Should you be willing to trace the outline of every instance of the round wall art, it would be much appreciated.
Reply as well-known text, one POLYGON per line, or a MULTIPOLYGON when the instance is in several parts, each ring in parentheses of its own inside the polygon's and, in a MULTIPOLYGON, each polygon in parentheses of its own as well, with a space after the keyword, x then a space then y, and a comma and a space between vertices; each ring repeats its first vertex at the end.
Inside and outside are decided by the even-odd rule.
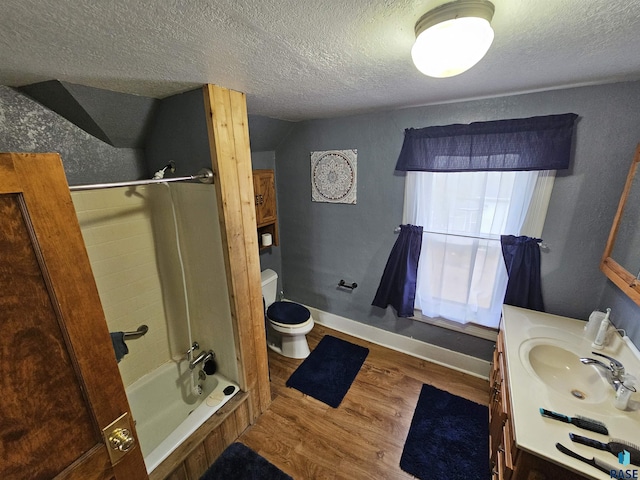
POLYGON ((337 150, 311 152, 311 167, 312 201, 334 203, 356 204, 357 166, 357 149, 337 150))

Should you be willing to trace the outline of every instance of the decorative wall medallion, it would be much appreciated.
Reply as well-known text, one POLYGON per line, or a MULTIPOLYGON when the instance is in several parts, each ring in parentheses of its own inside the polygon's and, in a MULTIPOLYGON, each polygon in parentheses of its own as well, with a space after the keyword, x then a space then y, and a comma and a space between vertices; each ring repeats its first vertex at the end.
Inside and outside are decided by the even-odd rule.
POLYGON ((312 201, 334 203, 356 204, 357 166, 357 149, 335 150, 311 152, 311 167, 312 201))

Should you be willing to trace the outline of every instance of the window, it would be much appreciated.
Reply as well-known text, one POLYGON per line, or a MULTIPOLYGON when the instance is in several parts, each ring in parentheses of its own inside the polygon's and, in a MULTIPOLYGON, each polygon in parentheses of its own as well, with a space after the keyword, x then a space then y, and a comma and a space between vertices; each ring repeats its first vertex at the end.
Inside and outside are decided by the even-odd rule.
POLYGON ((419 259, 415 307, 429 318, 442 318, 463 324, 472 323, 497 329, 507 282, 507 276, 501 251, 500 236, 504 234, 540 237, 554 176, 552 171, 482 171, 478 172, 407 172, 403 223, 423 226, 422 252, 419 259))
POLYGON ((402 147, 395 169, 406 174, 404 225, 390 255, 372 304, 382 308, 392 305, 400 316, 410 316, 416 307, 428 316, 440 317, 464 324, 477 324, 496 328, 499 322, 501 306, 507 292, 511 304, 539 309, 543 307, 539 282, 539 253, 536 249, 536 237, 540 237, 554 178, 550 171, 569 168, 576 114, 567 113, 547 116, 406 129, 402 147), (508 282, 502 254, 501 234, 518 241, 517 246, 524 245, 533 258, 515 266, 516 255, 509 266, 512 280, 508 282), (519 281, 522 275, 536 275, 533 284, 519 281))

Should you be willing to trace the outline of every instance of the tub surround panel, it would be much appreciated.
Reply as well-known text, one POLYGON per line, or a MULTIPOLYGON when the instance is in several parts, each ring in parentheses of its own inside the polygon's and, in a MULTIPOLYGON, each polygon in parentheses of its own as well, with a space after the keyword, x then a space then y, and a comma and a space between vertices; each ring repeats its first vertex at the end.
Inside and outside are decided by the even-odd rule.
MULTIPOLYGON (((201 350, 214 349, 219 371, 228 378, 238 380, 238 373, 232 323, 219 224, 217 220, 217 203, 214 185, 175 183, 170 188, 177 214, 178 228, 183 264, 185 270, 191 326, 191 339, 198 342, 201 350)), ((169 191, 166 187, 162 187, 155 197, 158 214, 153 216, 156 237, 159 241, 157 258, 164 293, 163 297, 168 320, 167 325, 171 356, 182 359, 190 344, 187 327, 181 268, 175 242, 175 233, 169 191)))
POLYGON ((71 194, 89 256, 94 276, 107 322, 110 331, 132 331, 144 323, 149 327, 148 333, 142 337, 126 342, 130 352, 118 364, 125 387, 171 358, 165 320, 165 311, 152 222, 152 206, 149 200, 150 190, 158 186, 136 187, 136 195, 127 195, 129 189, 124 188, 75 192, 71 194))
MULTIPOLYGON (((72 194, 110 331, 131 331, 143 324, 150 326, 146 336, 126 342, 130 353, 118 364, 126 386, 173 358, 181 358, 189 347, 189 341, 182 278, 175 242, 175 232, 168 187, 161 185, 76 192, 72 194)), ((202 349, 212 349, 216 352, 219 371, 231 379, 238 379, 238 373, 233 339, 233 334, 218 222, 214 186, 195 184, 172 184, 170 188, 173 193, 186 276, 193 339, 199 341, 202 349), (200 222, 203 215, 214 221, 200 222)))
POLYGON ((233 328, 222 245, 215 190, 214 185, 188 184, 181 184, 177 190, 176 198, 180 213, 178 219, 183 250, 183 258, 187 279, 187 289, 189 293, 189 304, 192 315, 192 337, 201 342, 201 350, 213 349, 216 354, 216 361, 219 372, 228 378, 235 380, 239 377, 233 328))

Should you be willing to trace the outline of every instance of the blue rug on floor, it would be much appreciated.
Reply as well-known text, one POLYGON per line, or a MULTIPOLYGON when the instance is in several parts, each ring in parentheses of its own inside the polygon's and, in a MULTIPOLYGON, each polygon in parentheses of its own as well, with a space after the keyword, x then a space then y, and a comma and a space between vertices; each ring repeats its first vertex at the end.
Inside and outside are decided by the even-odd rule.
POLYGON ((317 346, 294 372, 286 382, 286 386, 294 388, 334 408, 338 407, 358 373, 369 352, 367 348, 345 341, 329 335, 325 335, 317 346))
POLYGON ((286 474, 262 457, 242 443, 233 443, 228 447, 203 475, 199 480, 293 480, 292 477, 286 474))
POLYGON ((487 480, 491 478, 489 455, 488 407, 478 404, 428 385, 423 385, 399 464, 402 470, 422 480, 444 478, 451 480, 487 480))

